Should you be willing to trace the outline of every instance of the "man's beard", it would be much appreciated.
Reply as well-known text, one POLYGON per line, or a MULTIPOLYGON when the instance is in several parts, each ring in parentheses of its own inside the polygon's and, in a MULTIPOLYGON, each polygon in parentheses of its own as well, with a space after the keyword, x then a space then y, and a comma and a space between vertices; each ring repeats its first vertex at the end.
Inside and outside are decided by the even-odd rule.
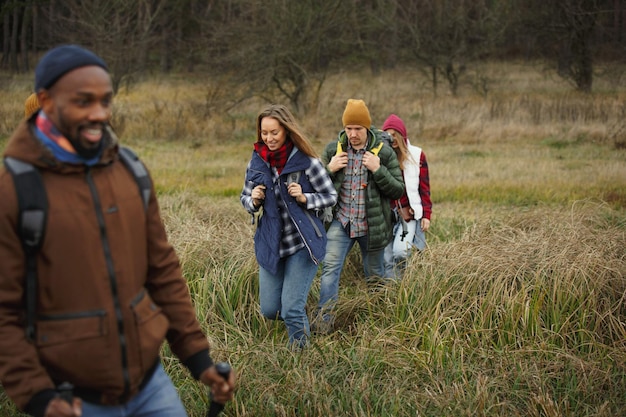
POLYGON ((62 109, 59 109, 59 116, 57 128, 69 141, 78 155, 85 160, 90 160, 97 156, 103 148, 103 143, 107 135, 107 131, 106 127, 108 123, 106 122, 88 123, 78 128, 76 132, 76 136, 71 135, 69 125, 62 109), (80 137, 80 131, 87 128, 97 125, 102 128, 102 138, 96 146, 92 147, 86 147, 81 144, 80 137))
POLYGON ((89 160, 97 156, 100 152, 103 146, 104 137, 98 142, 97 146, 91 147, 86 147, 81 144, 80 140, 73 138, 68 138, 74 149, 77 153, 79 155, 85 160, 89 160))

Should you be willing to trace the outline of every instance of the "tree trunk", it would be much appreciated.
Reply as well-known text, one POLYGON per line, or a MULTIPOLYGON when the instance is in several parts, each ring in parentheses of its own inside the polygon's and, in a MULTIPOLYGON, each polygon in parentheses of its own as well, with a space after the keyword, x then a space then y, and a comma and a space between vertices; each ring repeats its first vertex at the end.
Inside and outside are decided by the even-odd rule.
POLYGON ((13 13, 13 17, 12 21, 13 25, 11 32, 10 49, 10 60, 11 70, 14 72, 19 72, 20 68, 19 67, 17 52, 18 46, 18 36, 19 8, 14 6, 13 13))
POLYGON ((161 51, 160 62, 161 72, 165 74, 170 72, 171 68, 171 57, 169 43, 170 32, 166 29, 163 29, 161 35, 161 51))
POLYGON ((592 89, 593 77, 593 60, 591 44, 593 40, 591 40, 595 24, 592 21, 589 25, 581 28, 576 32, 572 46, 573 50, 573 59, 576 61, 572 64, 575 66, 574 73, 574 81, 578 90, 586 93, 590 93, 592 89))
POLYGON ((10 44, 10 17, 9 13, 4 13, 3 20, 3 41, 2 62, 1 61, 2 67, 7 66, 9 62, 10 44))
POLYGON ((621 0, 614 0, 614 24, 615 38, 614 38, 617 43, 621 44, 623 37, 623 26, 624 22, 623 17, 622 4, 621 0))
POLYGON ((32 38, 31 47, 32 53, 35 58, 38 51, 39 31, 38 25, 39 27, 39 9, 37 5, 32 5, 32 38))
POLYGON ((20 39, 20 50, 22 61, 22 70, 25 72, 30 71, 29 58, 28 37, 29 29, 31 22, 32 13, 31 12, 32 5, 30 4, 32 0, 27 0, 25 3, 23 16, 22 19, 22 23, 20 39))

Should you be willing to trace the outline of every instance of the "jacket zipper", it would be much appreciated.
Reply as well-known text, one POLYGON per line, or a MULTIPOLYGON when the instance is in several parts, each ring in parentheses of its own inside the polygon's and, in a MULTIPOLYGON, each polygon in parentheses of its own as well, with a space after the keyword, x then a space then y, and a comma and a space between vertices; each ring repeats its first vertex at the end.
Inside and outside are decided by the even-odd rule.
POLYGON ((108 272, 110 285, 113 298, 115 312, 117 323, 120 346, 122 366, 122 370, 124 385, 124 391, 121 397, 127 397, 130 391, 130 380, 128 367, 127 346, 125 335, 122 310, 120 304, 116 278, 108 237, 99 197, 91 172, 91 168, 87 167, 86 180, 89 186, 92 196, 95 210, 100 230, 101 240, 108 272))
MULTIPOLYGON (((280 196, 284 203, 289 216, 297 230, 308 252, 310 257, 315 264, 318 265, 320 261, 315 257, 306 239, 303 235, 298 225, 290 211, 288 205, 283 197, 283 190, 280 178, 280 175, 278 178, 278 185, 280 196)), ((306 209, 305 212, 309 217, 311 222, 314 220, 310 218, 310 215, 306 209)), ((313 225, 317 233, 319 233, 319 230, 314 223, 313 225)))

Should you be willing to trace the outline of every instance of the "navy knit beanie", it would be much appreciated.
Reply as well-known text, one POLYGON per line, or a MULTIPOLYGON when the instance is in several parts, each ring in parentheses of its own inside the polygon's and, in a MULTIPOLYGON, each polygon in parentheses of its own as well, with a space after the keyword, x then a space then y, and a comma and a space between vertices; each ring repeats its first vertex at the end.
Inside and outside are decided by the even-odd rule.
POLYGON ((65 74, 80 67, 89 66, 98 66, 108 71, 107 66, 103 59, 98 56, 94 53, 77 45, 62 45, 48 51, 41 59, 35 69, 35 91, 37 92, 41 89, 48 89, 65 74))

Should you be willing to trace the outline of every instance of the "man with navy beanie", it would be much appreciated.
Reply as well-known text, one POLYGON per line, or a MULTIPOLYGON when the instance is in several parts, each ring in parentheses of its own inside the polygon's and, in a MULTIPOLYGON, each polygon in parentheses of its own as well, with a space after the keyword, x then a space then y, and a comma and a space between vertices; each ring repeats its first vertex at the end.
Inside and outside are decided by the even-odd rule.
POLYGON ((101 58, 91 51, 76 45, 62 45, 47 52, 40 60, 35 70, 35 91, 38 92, 42 89, 48 89, 60 78, 67 73, 78 68, 88 66, 97 66, 108 71, 107 65, 101 58))
POLYGON ((167 239, 153 185, 146 203, 134 177, 121 161, 118 141, 110 127, 113 93, 111 80, 106 63, 95 53, 77 45, 63 45, 50 50, 40 60, 35 71, 35 89, 40 109, 19 124, 4 149, 5 164, 14 168, 32 166, 41 176, 47 199, 46 221, 43 244, 35 256, 36 275, 34 324, 30 326, 25 294, 34 287, 26 287, 27 259, 19 229, 21 215, 15 182, 5 167, 0 168, 0 260, 0 381, 5 392, 21 410, 35 417, 108 416, 183 417, 187 414, 172 382, 162 367, 159 355, 163 341, 167 340, 172 351, 198 380, 211 387, 213 400, 222 404, 232 399, 236 377, 234 373, 226 380, 217 373, 209 352, 209 344, 200 326, 176 253, 167 239), (70 383, 72 397, 67 401, 60 397, 59 387, 70 383))

